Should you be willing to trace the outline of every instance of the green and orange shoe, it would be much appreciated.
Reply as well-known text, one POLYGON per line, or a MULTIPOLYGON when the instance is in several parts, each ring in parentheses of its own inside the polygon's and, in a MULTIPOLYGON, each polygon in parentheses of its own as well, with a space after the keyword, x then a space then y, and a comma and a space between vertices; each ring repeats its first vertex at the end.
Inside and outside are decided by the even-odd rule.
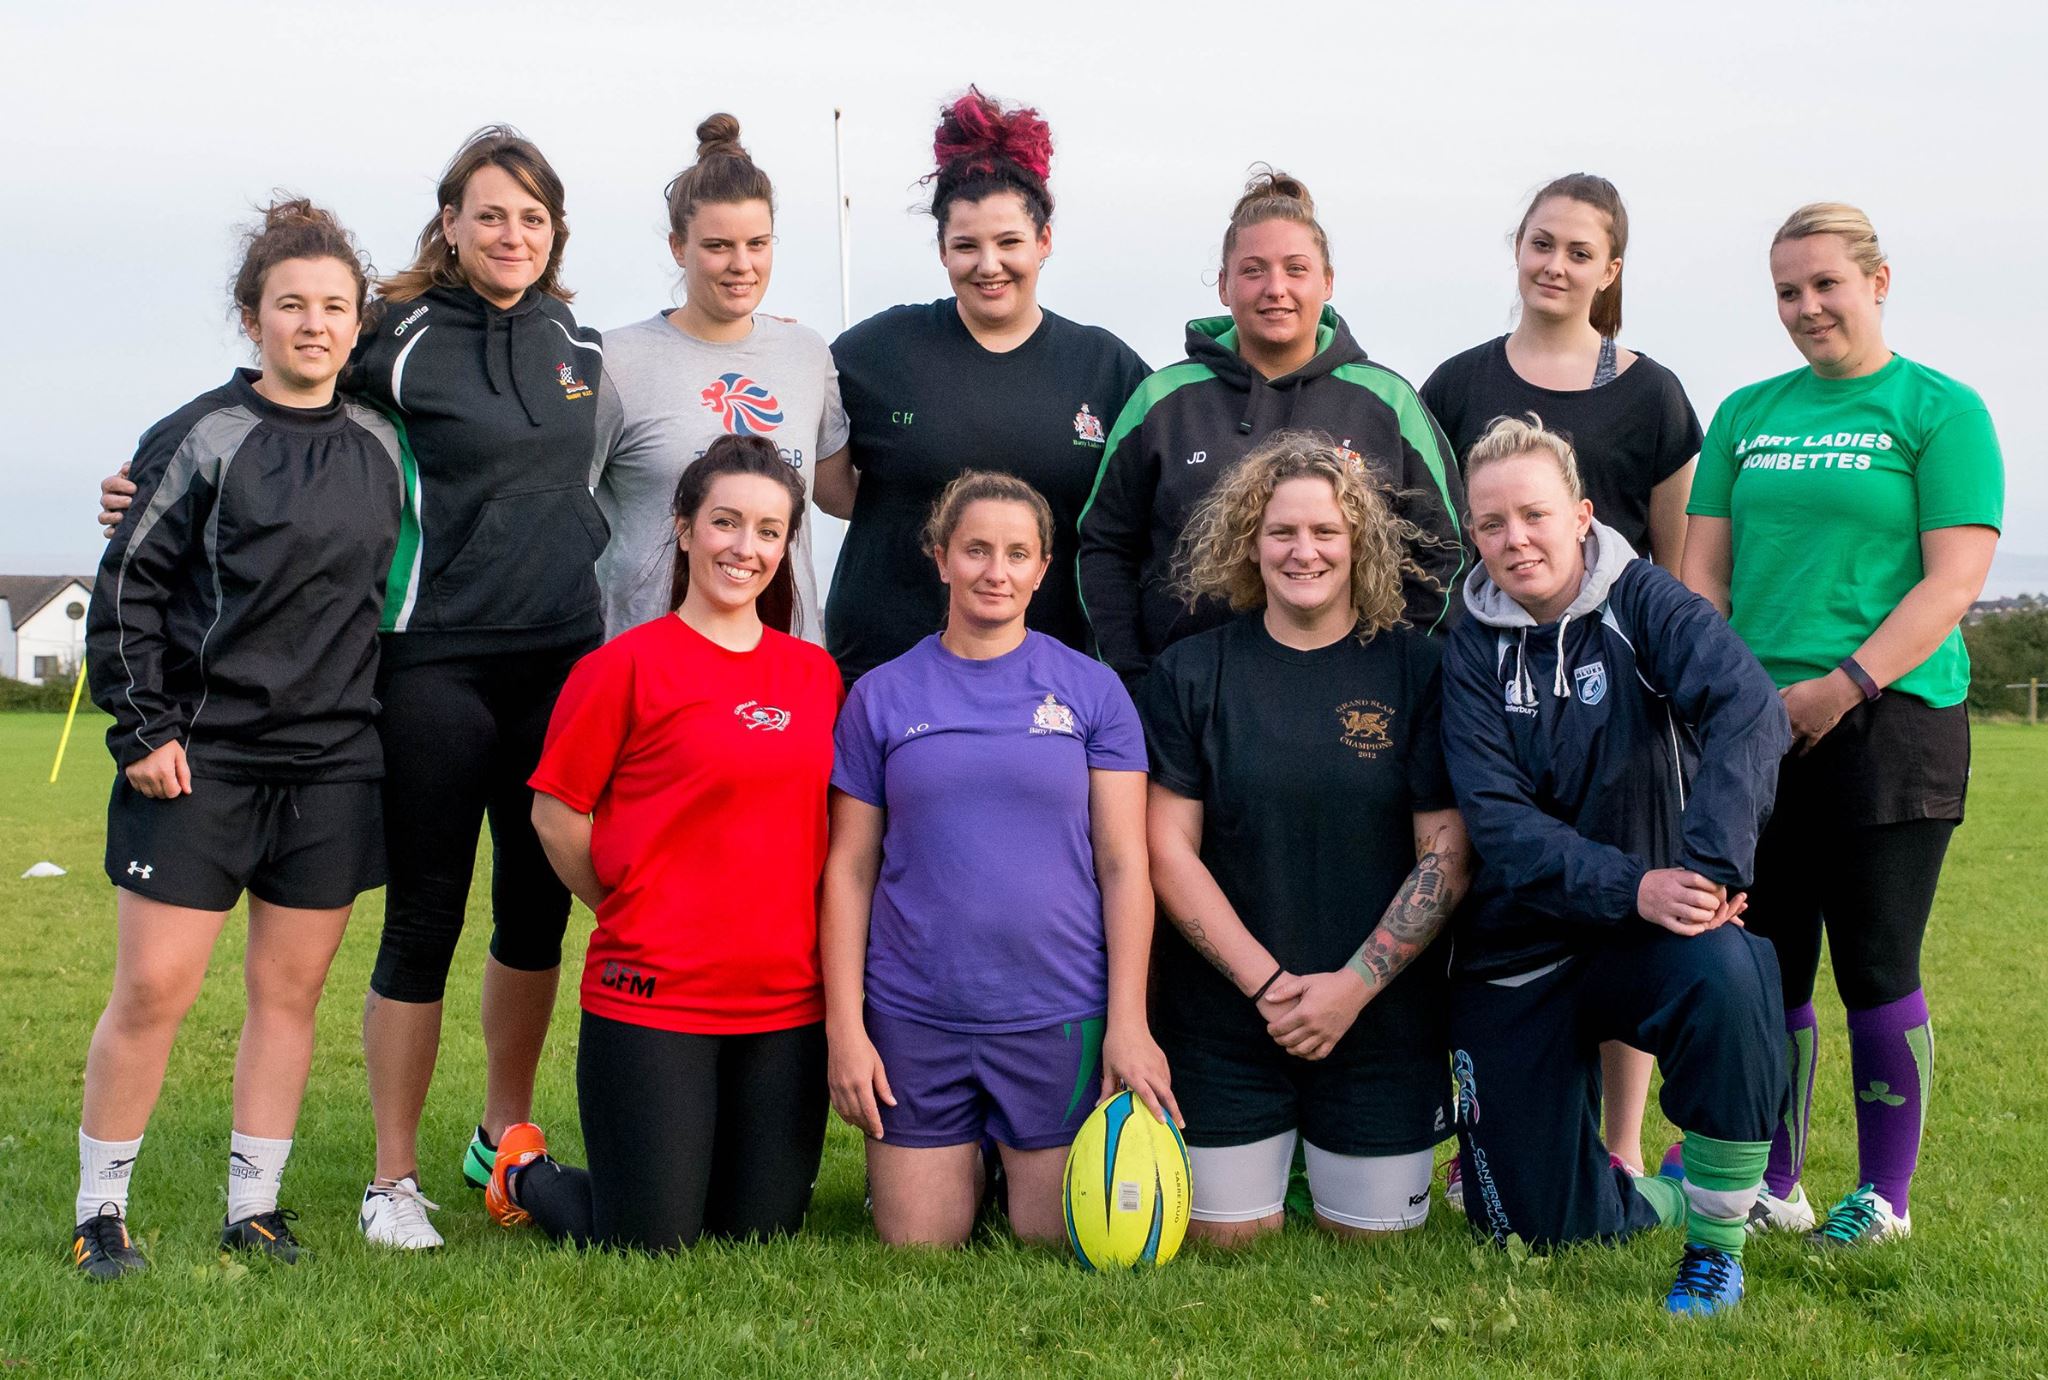
POLYGON ((544 1133, 537 1125, 521 1122, 508 1127, 499 1139, 491 1173, 485 1189, 485 1205, 491 1219, 498 1226, 509 1229, 529 1223, 531 1217, 514 1199, 511 1188, 512 1176, 531 1163, 545 1157, 547 1148, 544 1133))

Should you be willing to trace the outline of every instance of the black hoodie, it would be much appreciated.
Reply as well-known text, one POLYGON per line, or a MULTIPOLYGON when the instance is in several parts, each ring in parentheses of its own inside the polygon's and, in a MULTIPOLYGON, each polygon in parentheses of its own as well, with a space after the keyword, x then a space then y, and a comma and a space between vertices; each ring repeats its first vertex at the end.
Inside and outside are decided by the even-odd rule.
POLYGON ((1143 674, 1157 654, 1176 640, 1226 621, 1230 613, 1218 600, 1191 611, 1169 588, 1173 552, 1195 507, 1237 461, 1272 432, 1292 428, 1315 430, 1362 457, 1393 496, 1392 508, 1438 541, 1410 553, 1433 580, 1404 579, 1407 620, 1423 632, 1437 632, 1450 612, 1454 583, 1466 562, 1457 519, 1465 498, 1449 444, 1405 378, 1369 361, 1341 319, 1326 305, 1318 328, 1317 353, 1303 368, 1271 381, 1262 377, 1237 353, 1237 333, 1229 316, 1190 321, 1187 328, 1187 359, 1152 375, 1125 406, 1110 435, 1092 497, 1080 521, 1079 560, 1082 598, 1103 659, 1130 681, 1143 674))
POLYGON ((579 327, 565 304, 535 288, 502 311, 469 289, 436 286, 409 302, 381 302, 352 363, 346 386, 393 417, 408 452, 406 509, 387 587, 383 623, 387 660, 566 647, 601 636, 601 610, 593 565, 610 532, 588 488, 603 354, 597 331, 579 327))

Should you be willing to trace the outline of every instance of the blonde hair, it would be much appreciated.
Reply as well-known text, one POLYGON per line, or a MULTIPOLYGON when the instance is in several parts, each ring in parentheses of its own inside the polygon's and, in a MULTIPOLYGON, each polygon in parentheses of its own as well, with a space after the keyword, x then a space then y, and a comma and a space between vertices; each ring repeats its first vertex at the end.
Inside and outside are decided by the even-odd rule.
POLYGON ((1308 229, 1328 272, 1332 265, 1327 235, 1316 217, 1313 199, 1306 186, 1300 179, 1262 163, 1255 164, 1244 191, 1233 209, 1222 245, 1222 273, 1228 274, 1230 257, 1241 231, 1269 221, 1279 220, 1300 224, 1308 229))
POLYGON ((1540 416, 1532 411, 1518 417, 1496 417, 1466 454, 1464 470, 1468 491, 1474 475, 1485 466, 1530 453, 1547 453, 1555 462, 1571 499, 1576 502, 1584 498, 1584 490, 1574 446, 1565 436, 1545 428, 1540 416))
POLYGON ((1815 202, 1800 207, 1781 225, 1771 242, 1773 248, 1781 242, 1825 234, 1837 235, 1841 238, 1848 256, 1867 276, 1873 275, 1887 262, 1874 227, 1866 214, 1856 206, 1837 202, 1815 202))
POLYGON ((1298 478, 1321 479, 1330 485, 1347 525, 1352 544, 1351 599, 1361 638, 1367 638, 1404 622, 1403 576, 1408 573, 1433 586, 1434 582, 1406 552, 1415 544, 1432 544, 1435 539, 1392 511, 1388 495, 1355 452, 1338 448, 1326 435, 1296 430, 1273 433, 1230 470, 1196 510, 1182 536, 1175 562, 1175 587, 1191 609, 1204 597, 1219 597, 1239 612, 1259 607, 1267 600, 1258 561, 1258 542, 1266 510, 1279 483, 1298 478))

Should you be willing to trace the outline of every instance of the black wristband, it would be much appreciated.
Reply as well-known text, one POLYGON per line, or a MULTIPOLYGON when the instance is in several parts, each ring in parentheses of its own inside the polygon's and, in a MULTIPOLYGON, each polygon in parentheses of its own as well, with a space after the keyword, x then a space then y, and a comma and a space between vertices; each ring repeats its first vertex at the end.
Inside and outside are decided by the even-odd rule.
POLYGON ((1852 655, 1842 659, 1838 666, 1857 687, 1866 702, 1874 700, 1883 693, 1881 688, 1852 655))
POLYGON ((1284 965, 1276 968, 1272 975, 1268 977, 1250 997, 1250 1001, 1255 1005, 1264 997, 1270 988, 1283 974, 1285 970, 1284 965))

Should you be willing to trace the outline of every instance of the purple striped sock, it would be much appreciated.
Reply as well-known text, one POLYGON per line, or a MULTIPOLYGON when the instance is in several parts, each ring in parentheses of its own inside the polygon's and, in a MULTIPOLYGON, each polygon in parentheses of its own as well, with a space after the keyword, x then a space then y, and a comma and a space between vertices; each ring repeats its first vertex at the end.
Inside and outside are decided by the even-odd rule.
POLYGON ((1924 990, 1918 990, 1882 1006, 1848 1013, 1860 1175, 1902 1215, 1907 1211, 1911 1179, 1917 1166, 1933 1063, 1932 1033, 1924 990))
POLYGON ((1765 1187, 1775 1196, 1784 1197, 1801 1178, 1807 1146, 1816 1063, 1817 1017, 1811 1000, 1786 1012, 1785 1025, 1787 1034, 1786 1055, 1790 1087, 1790 1104, 1787 1113, 1774 1130, 1765 1175, 1765 1187))

